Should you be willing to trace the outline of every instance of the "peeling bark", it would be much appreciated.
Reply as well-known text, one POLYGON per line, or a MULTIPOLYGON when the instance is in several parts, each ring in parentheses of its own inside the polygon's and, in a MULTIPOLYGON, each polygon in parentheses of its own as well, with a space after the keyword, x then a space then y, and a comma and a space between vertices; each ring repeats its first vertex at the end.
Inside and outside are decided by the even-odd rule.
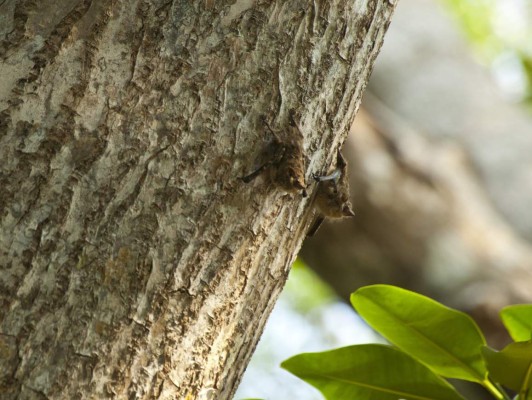
POLYGON ((303 138, 308 183, 312 172, 326 170, 347 134, 395 5, 388 1, 158 1, 13 1, 0 2, 0 151, 1 163, 0 308, 0 389, 3 399, 150 398, 228 399, 234 391, 312 219, 313 185, 307 198, 284 192, 259 178, 247 185, 238 179, 248 173, 272 138, 261 122, 264 117, 278 131, 286 132, 289 110, 294 110, 303 138))

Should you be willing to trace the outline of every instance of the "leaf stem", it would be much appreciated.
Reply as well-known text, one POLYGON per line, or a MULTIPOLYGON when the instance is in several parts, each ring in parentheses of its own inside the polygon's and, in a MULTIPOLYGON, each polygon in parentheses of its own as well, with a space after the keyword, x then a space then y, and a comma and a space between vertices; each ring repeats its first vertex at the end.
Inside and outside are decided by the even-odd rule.
POLYGON ((490 392, 493 394, 496 399, 501 400, 511 400, 511 398, 499 384, 495 383, 494 383, 488 378, 486 378, 483 382, 483 386, 490 392))

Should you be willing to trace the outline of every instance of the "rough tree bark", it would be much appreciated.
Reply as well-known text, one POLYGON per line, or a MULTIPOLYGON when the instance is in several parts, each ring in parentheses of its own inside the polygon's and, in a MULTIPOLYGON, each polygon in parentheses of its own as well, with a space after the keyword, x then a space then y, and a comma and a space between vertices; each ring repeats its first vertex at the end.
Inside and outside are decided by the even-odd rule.
POLYGON ((263 119, 284 135, 290 109, 294 112, 303 137, 307 182, 313 172, 327 170, 346 136, 394 8, 394 1, 345 0, 329 1, 201 1, 9 0, 0 2, 0 152, 1 162, 0 299, 0 388, 3 399, 147 398, 228 399, 234 391, 313 217, 311 185, 308 198, 283 192, 260 178, 246 185, 239 178, 252 170, 265 145, 272 139, 263 119))

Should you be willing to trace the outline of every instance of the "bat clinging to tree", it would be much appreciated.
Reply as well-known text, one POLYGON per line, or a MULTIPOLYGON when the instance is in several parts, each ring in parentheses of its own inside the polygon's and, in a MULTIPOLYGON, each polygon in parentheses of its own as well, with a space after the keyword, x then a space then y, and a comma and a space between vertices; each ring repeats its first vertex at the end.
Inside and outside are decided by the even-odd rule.
POLYGON ((291 116, 291 122, 289 127, 290 131, 287 139, 283 140, 276 134, 266 121, 264 121, 274 138, 266 150, 266 161, 257 169, 250 174, 241 178, 245 183, 249 183, 265 170, 270 182, 288 192, 297 192, 302 191, 304 196, 306 196, 306 189, 304 173, 305 172, 302 140, 302 136, 298 130, 294 120, 291 116))
POLYGON ((331 174, 324 176, 313 174, 314 179, 318 182, 318 187, 315 200, 315 204, 319 210, 320 214, 315 222, 309 231, 308 236, 312 236, 317 230, 323 221, 325 217, 339 218, 346 217, 351 217, 355 215, 353 211, 349 198, 349 186, 347 172, 347 164, 340 151, 337 151, 337 164, 335 169, 331 174))

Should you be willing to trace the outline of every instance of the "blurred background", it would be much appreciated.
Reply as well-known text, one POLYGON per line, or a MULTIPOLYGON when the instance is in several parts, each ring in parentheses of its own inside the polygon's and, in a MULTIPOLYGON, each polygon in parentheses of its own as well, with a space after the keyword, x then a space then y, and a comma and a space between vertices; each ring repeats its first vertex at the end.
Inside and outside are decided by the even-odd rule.
MULTIPOLYGON (((235 397, 277 400, 300 399, 323 399, 319 392, 280 368, 280 362, 295 354, 381 340, 361 322, 348 302, 349 294, 361 286, 378 283, 392 284, 416 291, 471 314, 483 330, 491 347, 502 348, 509 340, 497 313, 505 304, 532 303, 532 85, 532 0, 400 0, 357 117, 342 153, 348 159, 353 205, 357 217, 348 220, 324 223, 316 235, 306 240, 283 293, 270 317, 264 333, 235 397)), ((480 392, 476 398, 487 398, 480 392)))

